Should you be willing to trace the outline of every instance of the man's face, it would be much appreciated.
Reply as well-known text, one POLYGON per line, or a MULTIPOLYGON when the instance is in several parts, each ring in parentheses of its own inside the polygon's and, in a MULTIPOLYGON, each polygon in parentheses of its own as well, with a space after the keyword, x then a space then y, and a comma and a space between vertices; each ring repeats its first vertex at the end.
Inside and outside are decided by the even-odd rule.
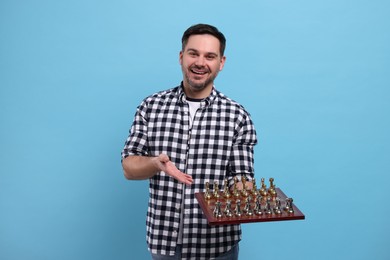
POLYGON ((222 70, 225 62, 225 57, 220 55, 220 43, 218 39, 211 35, 205 34, 203 35, 194 35, 190 36, 184 50, 180 51, 180 62, 183 73, 183 82, 186 91, 192 94, 196 94, 199 98, 199 94, 203 98, 209 95, 214 81, 218 74, 218 72, 222 70))

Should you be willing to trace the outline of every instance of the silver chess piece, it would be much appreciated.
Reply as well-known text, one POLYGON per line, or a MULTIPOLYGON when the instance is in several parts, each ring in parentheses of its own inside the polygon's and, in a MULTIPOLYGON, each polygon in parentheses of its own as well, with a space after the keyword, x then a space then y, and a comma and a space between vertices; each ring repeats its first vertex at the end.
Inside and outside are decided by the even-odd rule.
POLYGON ((271 215, 272 213, 272 211, 270 203, 270 198, 267 198, 266 205, 264 211, 265 214, 267 215, 271 215))
POLYGON ((255 200, 254 214, 255 213, 257 215, 261 215, 263 214, 261 206, 261 196, 257 196, 255 200))
POLYGON ((239 217, 243 216, 242 215, 241 208, 241 201, 239 200, 236 201, 236 206, 234 212, 235 215, 239 217))
POLYGON ((215 205, 215 207, 213 213, 215 217, 220 218, 224 215, 222 215, 221 206, 221 202, 219 201, 217 201, 215 205))
POLYGON ((282 214, 281 206, 281 202, 279 198, 276 198, 274 210, 274 212, 277 216, 278 215, 282 214))
POLYGON ((231 200, 228 200, 227 199, 226 204, 224 212, 225 216, 230 217, 234 216, 233 215, 233 212, 231 208, 231 200))
POLYGON ((293 204, 293 199, 291 198, 286 198, 285 203, 285 207, 282 209, 285 210, 287 213, 292 214, 294 213, 293 204))
POLYGON ((251 197, 247 197, 246 199, 246 203, 243 212, 244 210, 244 213, 248 216, 252 216, 253 214, 253 209, 252 211, 250 203, 251 197))

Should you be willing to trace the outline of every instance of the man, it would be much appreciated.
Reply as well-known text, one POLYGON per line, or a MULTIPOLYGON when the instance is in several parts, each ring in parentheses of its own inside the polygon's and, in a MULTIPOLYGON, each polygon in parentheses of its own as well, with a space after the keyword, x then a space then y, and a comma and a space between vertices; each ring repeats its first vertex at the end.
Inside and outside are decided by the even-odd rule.
POLYGON ((149 188, 150 193, 147 217, 147 243, 153 259, 238 259, 238 243, 241 238, 240 225, 209 226, 195 198, 193 193, 204 191, 206 182, 212 183, 216 181, 222 186, 224 179, 228 179, 231 186, 234 178, 244 176, 250 181, 254 176, 253 146, 257 143, 256 133, 249 115, 242 106, 215 89, 214 80, 223 68, 226 60, 224 53, 226 41, 224 35, 211 25, 197 24, 187 29, 182 36, 182 47, 179 58, 183 74, 183 80, 180 86, 157 93, 144 99, 138 108, 122 153, 122 161, 125 177, 132 180, 149 179, 150 183, 149 188))

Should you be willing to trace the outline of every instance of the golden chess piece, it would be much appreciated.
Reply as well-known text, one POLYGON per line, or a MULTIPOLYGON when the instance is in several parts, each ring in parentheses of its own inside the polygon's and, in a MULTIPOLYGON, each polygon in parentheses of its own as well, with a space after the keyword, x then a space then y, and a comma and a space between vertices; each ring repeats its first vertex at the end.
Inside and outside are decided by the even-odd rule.
POLYGON ((251 192, 254 197, 257 197, 259 195, 259 191, 257 189, 256 181, 254 177, 252 180, 252 188, 251 192))
POLYGON ((229 198, 232 196, 229 190, 227 178, 226 180, 225 178, 224 183, 224 187, 223 196, 228 199, 229 198))
POLYGON ((205 190, 204 197, 206 200, 210 200, 212 197, 211 193, 210 192, 209 182, 206 182, 205 185, 206 186, 205 190))
POLYGON ((241 179, 242 184, 242 188, 241 193, 243 197, 247 197, 248 196, 248 192, 246 184, 247 180, 245 176, 242 176, 241 179))
POLYGON ((220 192, 219 188, 218 183, 216 180, 214 183, 214 190, 213 194, 214 198, 219 199, 220 197, 220 192))
POLYGON ((270 186, 268 190, 269 197, 270 195, 272 198, 276 198, 277 194, 276 192, 276 188, 274 184, 274 178, 270 178, 269 180, 270 184, 270 186))
POLYGON ((260 195, 264 198, 267 197, 268 194, 267 189, 265 182, 265 179, 263 178, 261 178, 261 187, 259 191, 260 195))
POLYGON ((236 198, 240 197, 240 193, 237 187, 238 178, 236 177, 234 177, 233 193, 233 196, 236 198))

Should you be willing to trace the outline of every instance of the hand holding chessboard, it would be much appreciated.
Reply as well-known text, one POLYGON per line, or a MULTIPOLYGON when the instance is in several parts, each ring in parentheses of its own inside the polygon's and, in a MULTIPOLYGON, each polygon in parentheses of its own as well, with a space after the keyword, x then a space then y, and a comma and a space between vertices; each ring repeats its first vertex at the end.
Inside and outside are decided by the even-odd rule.
POLYGON ((238 179, 235 177, 232 191, 228 187, 226 179, 224 183, 223 191, 220 191, 218 183, 214 181, 213 190, 210 189, 210 184, 206 181, 206 188, 205 192, 195 193, 195 196, 210 225, 240 224, 242 223, 261 222, 305 219, 304 215, 295 205, 292 198, 286 196, 280 188, 276 188, 273 177, 269 179, 270 183, 268 189, 262 177, 261 182, 261 186, 258 190, 254 178, 252 181, 252 188, 247 190, 246 179, 242 177, 243 190, 237 188, 238 179))

